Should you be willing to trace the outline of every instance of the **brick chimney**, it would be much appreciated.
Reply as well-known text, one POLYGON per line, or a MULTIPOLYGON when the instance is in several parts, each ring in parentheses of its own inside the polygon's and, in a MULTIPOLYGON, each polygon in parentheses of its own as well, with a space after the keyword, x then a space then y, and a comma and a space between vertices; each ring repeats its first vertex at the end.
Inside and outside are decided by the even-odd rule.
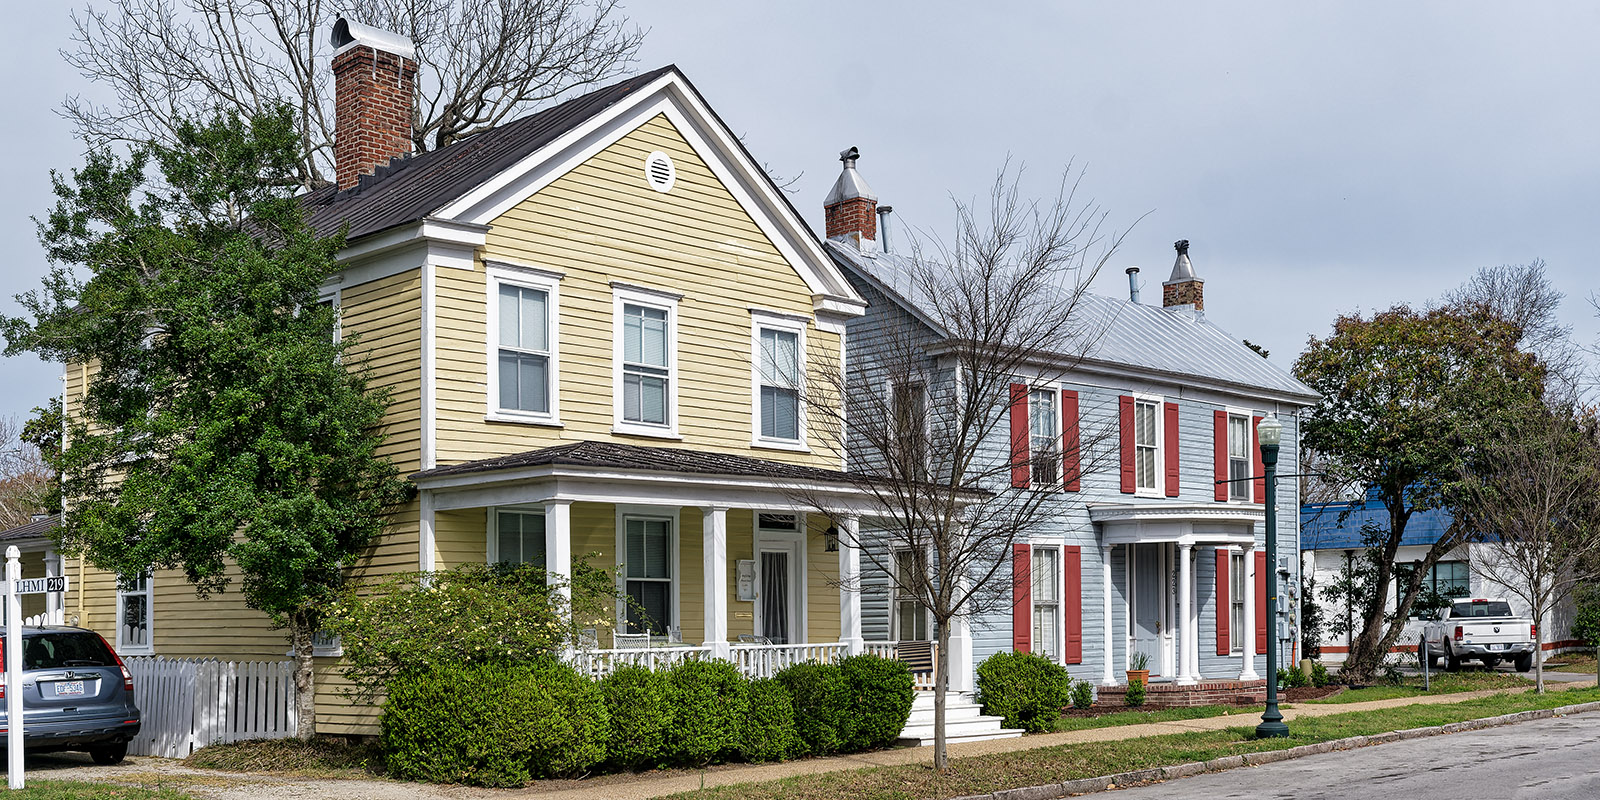
POLYGON ((877 222, 876 211, 877 199, 855 168, 859 153, 857 147, 851 147, 839 154, 844 169, 824 201, 827 238, 852 243, 860 250, 870 250, 876 248, 877 222))
POLYGON ((1203 311, 1203 280, 1197 277, 1188 255, 1189 240, 1178 240, 1174 246, 1178 253, 1173 270, 1169 279, 1163 283, 1163 306, 1168 307, 1192 305, 1196 311, 1203 311))
POLYGON ((362 174, 367 174, 412 150, 411 136, 417 66, 413 42, 403 36, 339 18, 332 28, 332 43, 336 49, 332 60, 336 94, 335 166, 338 188, 342 190, 356 186, 362 174))

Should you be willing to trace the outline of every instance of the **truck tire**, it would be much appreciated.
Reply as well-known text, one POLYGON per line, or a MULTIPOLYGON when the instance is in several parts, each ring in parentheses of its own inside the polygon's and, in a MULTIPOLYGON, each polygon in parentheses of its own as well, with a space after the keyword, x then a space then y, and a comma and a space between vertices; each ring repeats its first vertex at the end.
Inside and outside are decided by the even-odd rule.
POLYGON ((1431 668, 1432 664, 1430 663, 1433 659, 1429 658, 1424 655, 1427 650, 1426 646, 1419 646, 1417 653, 1419 668, 1424 669, 1431 668))
POLYGON ((1445 669, 1450 672, 1458 672, 1461 666, 1461 661, 1447 644, 1445 656, 1445 669))
POLYGON ((1518 656, 1515 661, 1515 667, 1518 672, 1525 673, 1531 671, 1533 664, 1533 654, 1530 652, 1518 656))

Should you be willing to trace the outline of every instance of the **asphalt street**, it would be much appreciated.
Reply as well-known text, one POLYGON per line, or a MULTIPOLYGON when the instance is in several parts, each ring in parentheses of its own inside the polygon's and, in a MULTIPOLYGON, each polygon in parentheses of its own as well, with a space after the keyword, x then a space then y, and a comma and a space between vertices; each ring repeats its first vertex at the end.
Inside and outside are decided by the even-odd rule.
POLYGON ((1448 798, 1525 798, 1529 800, 1593 800, 1600 797, 1600 713, 1589 713, 1456 734, 1428 737, 1226 771, 1123 790, 1105 796, 1110 800, 1151 800, 1171 798, 1321 800, 1380 800, 1448 798))

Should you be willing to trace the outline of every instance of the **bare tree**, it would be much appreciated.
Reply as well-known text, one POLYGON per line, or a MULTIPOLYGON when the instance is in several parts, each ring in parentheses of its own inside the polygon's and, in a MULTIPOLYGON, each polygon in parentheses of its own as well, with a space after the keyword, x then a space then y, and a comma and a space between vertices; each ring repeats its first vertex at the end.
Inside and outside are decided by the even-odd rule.
POLYGON ((1528 410, 1515 428, 1502 431, 1485 443, 1480 455, 1463 474, 1464 498, 1457 510, 1458 520, 1468 525, 1479 543, 1471 569, 1498 584, 1528 605, 1537 626, 1534 659, 1538 692, 1545 691, 1542 660, 1545 615, 1556 599, 1567 595, 1579 584, 1594 577, 1591 571, 1600 557, 1600 423, 1592 412, 1582 413, 1571 407, 1538 406, 1528 410))
POLYGON ((970 669, 968 664, 951 665, 950 639, 953 626, 1010 603, 1004 574, 1013 543, 1025 541, 1078 499, 1059 490, 1075 477, 1062 468, 1088 470, 1096 434, 1071 428, 1056 432, 1052 446, 1032 450, 1030 462, 1017 466, 1007 452, 1005 424, 1015 382, 1039 388, 1059 379, 1093 352, 1108 322, 1108 306, 1092 302, 1087 287, 1122 239, 1100 233, 1106 215, 1092 202, 1076 202, 1076 182, 1063 184, 1053 203, 1024 202, 1008 169, 1002 169, 989 193, 987 209, 956 202, 957 222, 954 245, 915 246, 907 259, 877 261, 885 270, 869 279, 884 293, 875 333, 852 342, 849 370, 825 369, 805 393, 809 421, 850 465, 869 507, 857 532, 841 531, 861 552, 865 568, 885 576, 896 597, 923 609, 937 639, 934 758, 937 769, 947 769, 945 710, 951 668, 970 669), (1013 468, 1031 469, 1034 489, 1012 490, 1013 468))
POLYGON ((409 36, 416 46, 420 71, 412 142, 419 152, 435 149, 494 126, 535 105, 616 76, 633 62, 645 32, 629 25, 616 0, 110 0, 106 8, 87 7, 74 15, 74 47, 61 55, 87 79, 108 89, 112 100, 103 106, 77 95, 66 99, 61 110, 87 141, 172 141, 176 124, 197 108, 219 108, 250 117, 287 102, 296 109, 305 156, 297 178, 306 189, 328 184, 332 171, 334 114, 329 65, 331 24, 339 15, 409 36))
POLYGON ((1519 348, 1538 355, 1547 372, 1547 392, 1554 402, 1572 402, 1580 383, 1582 363, 1579 349, 1571 339, 1571 328, 1560 321, 1557 312, 1565 295, 1556 288, 1547 275, 1543 259, 1535 259, 1528 264, 1482 267, 1466 282, 1443 296, 1442 305, 1467 313, 1477 313, 1513 325, 1520 333, 1519 348))
POLYGON ((22 429, 15 418, 0 417, 0 531, 31 522, 33 515, 45 511, 45 496, 53 479, 52 472, 45 464, 38 449, 22 438, 22 429))

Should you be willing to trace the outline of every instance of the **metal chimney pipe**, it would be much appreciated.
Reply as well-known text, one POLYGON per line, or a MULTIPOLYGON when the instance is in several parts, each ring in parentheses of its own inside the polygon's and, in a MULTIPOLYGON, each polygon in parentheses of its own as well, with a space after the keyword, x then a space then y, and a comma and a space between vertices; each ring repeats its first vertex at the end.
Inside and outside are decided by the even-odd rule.
POLYGON ((879 220, 878 231, 881 250, 886 254, 890 252, 889 227, 888 219, 893 210, 892 206, 888 205, 879 205, 876 210, 879 220))
POLYGON ((1140 291, 1137 276, 1141 269, 1135 265, 1125 270, 1129 280, 1130 301, 1136 304, 1140 302, 1140 291))

